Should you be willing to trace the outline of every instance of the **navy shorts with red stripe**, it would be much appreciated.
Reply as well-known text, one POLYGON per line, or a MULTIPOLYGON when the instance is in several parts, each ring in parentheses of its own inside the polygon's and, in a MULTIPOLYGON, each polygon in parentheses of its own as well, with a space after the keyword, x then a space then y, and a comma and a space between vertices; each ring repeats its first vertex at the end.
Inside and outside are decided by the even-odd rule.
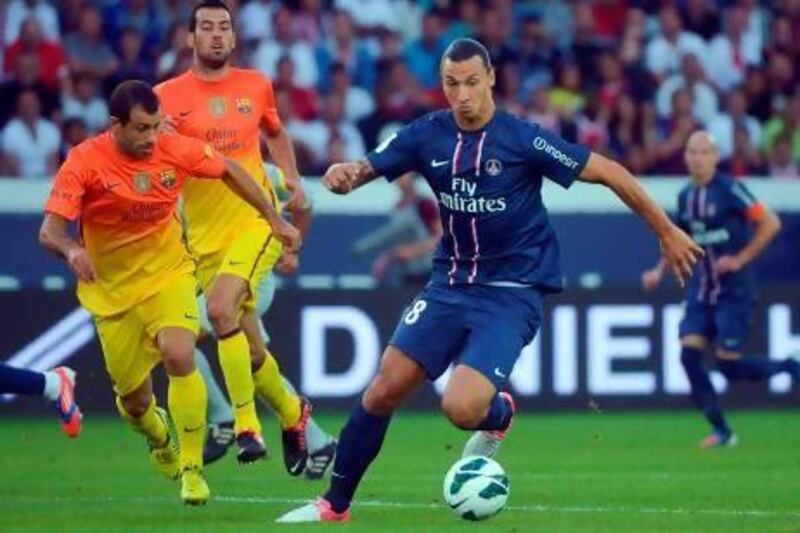
POLYGON ((475 285, 443 286, 429 283, 405 310, 389 343, 404 353, 424 368, 430 380, 435 380, 444 373, 451 364, 464 364, 478 371, 493 383, 498 390, 503 389, 523 348, 533 340, 541 324, 543 296, 537 289, 526 287, 502 287, 475 285))

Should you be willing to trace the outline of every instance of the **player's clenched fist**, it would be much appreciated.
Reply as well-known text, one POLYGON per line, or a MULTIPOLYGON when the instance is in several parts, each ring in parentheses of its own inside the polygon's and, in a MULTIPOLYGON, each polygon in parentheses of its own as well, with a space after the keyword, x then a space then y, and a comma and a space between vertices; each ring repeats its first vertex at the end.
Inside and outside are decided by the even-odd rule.
POLYGON ((670 269, 677 279, 681 287, 683 287, 687 278, 691 276, 693 266, 698 260, 704 256, 704 252, 702 248, 693 241, 686 233, 676 226, 672 225, 670 229, 661 236, 660 243, 663 257, 670 269))
POLYGON ((281 217, 277 216, 269 220, 270 225, 274 234, 284 245, 286 252, 291 253, 297 252, 300 248, 301 244, 301 235, 298 229, 281 217))
POLYGON ((358 178, 359 167, 359 163, 337 163, 330 166, 323 177, 322 181, 326 188, 337 194, 347 194, 352 190, 358 178))
POLYGON ((90 283, 96 281, 96 273, 86 249, 82 247, 74 247, 69 250, 66 255, 67 262, 70 269, 80 281, 90 283))

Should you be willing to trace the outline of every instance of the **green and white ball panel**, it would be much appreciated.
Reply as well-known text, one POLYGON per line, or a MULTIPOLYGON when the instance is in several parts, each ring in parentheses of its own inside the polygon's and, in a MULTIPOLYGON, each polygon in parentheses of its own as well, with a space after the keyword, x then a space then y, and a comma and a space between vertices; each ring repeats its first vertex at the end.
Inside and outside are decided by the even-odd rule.
POLYGON ((446 474, 443 488, 445 501, 456 514, 468 520, 481 520, 493 516, 502 510, 507 501, 510 490, 509 480, 502 467, 495 461, 489 458, 481 456, 470 456, 461 459, 454 464, 446 474))

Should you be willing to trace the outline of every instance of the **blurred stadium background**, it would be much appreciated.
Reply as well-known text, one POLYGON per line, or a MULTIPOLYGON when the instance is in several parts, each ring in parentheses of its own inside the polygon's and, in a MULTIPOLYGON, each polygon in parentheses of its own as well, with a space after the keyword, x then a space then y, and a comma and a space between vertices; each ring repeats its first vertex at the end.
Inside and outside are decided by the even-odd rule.
MULTIPOLYGON (((756 265, 762 293, 748 353, 779 358, 800 348, 800 0, 420 0, 230 0, 236 8, 239 64, 261 70, 273 79, 280 115, 294 140, 299 163, 315 203, 315 220, 303 251, 299 275, 282 279, 276 302, 266 321, 283 368, 320 411, 348 409, 371 376, 396 320, 426 275, 426 258, 398 260, 397 246, 430 238, 433 203, 423 182, 396 187, 379 181, 343 200, 325 192, 316 178, 332 162, 361 157, 401 124, 445 104, 437 76, 438 57, 452 38, 472 35, 488 46, 498 73, 497 100, 502 106, 620 161, 637 174, 663 207, 671 210, 686 173, 681 151, 690 131, 707 127, 720 143, 724 169, 743 180, 781 216, 785 229, 756 265)), ((92 324, 73 296, 74 280, 64 266, 39 248, 35 238, 51 178, 70 147, 107 126, 107 96, 117 82, 131 77, 157 82, 189 68, 192 53, 184 46, 191 0, 9 0, 0 2, 0 284, 0 360, 40 370, 66 361, 80 372, 78 399, 87 414, 113 413, 112 396, 92 324)), ((561 244, 568 291, 550 300, 542 332, 518 364, 511 382, 526 411, 688 408, 687 384, 680 366, 677 339, 680 293, 673 285, 653 295, 640 290, 640 273, 658 259, 657 244, 642 224, 605 190, 579 185, 566 192, 547 187, 545 195, 561 244)), ((797 396, 780 377, 764 387, 743 385, 725 399, 726 405, 754 408, 797 405, 797 396)), ((40 402, 4 399, 1 413, 44 414, 40 402)), ((414 401, 414 409, 435 409, 435 387, 414 401)))

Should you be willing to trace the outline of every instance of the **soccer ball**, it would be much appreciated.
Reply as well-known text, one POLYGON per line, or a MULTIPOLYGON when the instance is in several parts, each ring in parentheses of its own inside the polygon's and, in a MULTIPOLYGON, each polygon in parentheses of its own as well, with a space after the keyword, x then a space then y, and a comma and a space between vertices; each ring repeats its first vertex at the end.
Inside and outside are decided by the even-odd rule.
POLYGON ((481 456, 468 456, 457 461, 448 471, 444 480, 444 499, 451 509, 462 518, 473 521, 486 519, 500 512, 506 504, 510 488, 509 481, 502 467, 495 461, 489 458, 481 456))

